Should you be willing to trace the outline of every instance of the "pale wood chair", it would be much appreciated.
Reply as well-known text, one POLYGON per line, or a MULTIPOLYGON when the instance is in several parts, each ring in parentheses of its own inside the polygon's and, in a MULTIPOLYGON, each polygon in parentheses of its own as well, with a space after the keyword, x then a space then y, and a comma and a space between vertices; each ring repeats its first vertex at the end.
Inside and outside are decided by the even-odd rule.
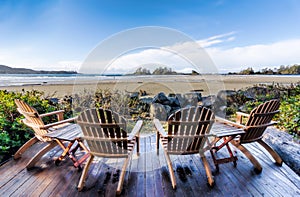
POLYGON ((279 112, 280 101, 277 99, 273 99, 261 104, 255 108, 248 114, 240 112, 237 113, 237 118, 236 122, 232 122, 228 120, 222 118, 216 117, 216 121, 230 125, 244 130, 246 134, 242 134, 240 138, 235 140, 230 141, 232 144, 244 153, 254 166, 255 172, 259 173, 263 170, 259 162, 243 144, 257 142, 265 148, 271 155, 274 159, 277 165, 281 166, 283 162, 279 155, 266 143, 262 140, 264 132, 266 128, 277 123, 271 120, 275 114, 279 112), (248 118, 245 124, 243 124, 243 116, 248 118))
MULTIPOLYGON (((76 160, 72 154, 70 154, 70 150, 72 146, 76 140, 76 135, 79 136, 80 134, 80 128, 70 122, 74 122, 75 118, 63 119, 63 110, 56 111, 44 114, 39 114, 36 109, 29 105, 25 102, 19 99, 14 99, 17 106, 17 110, 26 118, 21 121, 33 130, 35 136, 24 144, 14 155, 14 159, 19 159, 22 155, 30 146, 39 141, 47 143, 47 144, 43 149, 39 150, 33 158, 27 163, 26 168, 28 169, 33 168, 35 164, 42 156, 48 152, 53 148, 58 145, 64 150, 62 154, 56 161, 56 165, 67 155, 71 158, 75 165, 76 160), (57 115, 57 122, 51 123, 45 125, 41 118, 52 115, 57 115), (61 136, 65 139, 63 140, 59 140, 54 137, 61 136), (67 146, 64 143, 64 141, 70 142, 67 146), (53 135, 46 136, 51 133, 53 135)), ((72 151, 74 152, 78 147, 72 151)))
POLYGON ((154 119, 154 125, 157 131, 157 151, 159 151, 159 141, 163 149, 169 170, 172 186, 175 190, 176 186, 176 181, 175 176, 170 157, 170 155, 180 155, 195 154, 199 154, 202 161, 208 178, 208 182, 210 186, 214 186, 214 180, 212 175, 211 170, 204 153, 207 149, 205 148, 207 144, 209 136, 210 137, 214 135, 209 133, 214 122, 214 116, 213 112, 209 109, 204 107, 199 106, 197 107, 184 108, 176 112, 168 118, 168 124, 167 133, 164 129, 161 123, 158 119, 154 119))
POLYGON ((122 188, 127 166, 134 150, 135 144, 137 144, 137 153, 139 153, 139 133, 142 127, 143 121, 141 120, 137 121, 130 134, 127 131, 126 121, 124 117, 113 111, 100 108, 101 109, 89 109, 81 113, 78 117, 77 122, 80 126, 82 130, 83 134, 82 138, 86 143, 88 147, 90 155, 84 168, 78 185, 78 190, 81 191, 84 187, 87 174, 90 166, 95 156, 99 157, 110 158, 124 158, 125 160, 120 175, 116 193, 119 194, 122 192, 122 188))

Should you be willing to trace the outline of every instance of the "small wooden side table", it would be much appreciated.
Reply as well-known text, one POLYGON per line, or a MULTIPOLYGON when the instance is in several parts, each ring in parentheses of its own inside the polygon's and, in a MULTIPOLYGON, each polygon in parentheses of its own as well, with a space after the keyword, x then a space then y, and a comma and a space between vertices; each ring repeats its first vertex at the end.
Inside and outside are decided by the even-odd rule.
POLYGON ((214 145, 213 146, 210 150, 210 152, 212 156, 217 171, 219 171, 219 164, 233 162, 235 167, 236 167, 237 163, 236 161, 238 160, 236 156, 235 157, 229 145, 229 142, 233 140, 240 135, 244 134, 246 132, 242 129, 220 129, 222 130, 215 131, 212 133, 216 136, 213 142, 214 145), (225 146, 226 146, 229 153, 229 157, 223 158, 217 158, 215 154, 216 153, 221 149, 224 147, 225 146), (224 141, 219 145, 215 145, 222 139, 224 141))

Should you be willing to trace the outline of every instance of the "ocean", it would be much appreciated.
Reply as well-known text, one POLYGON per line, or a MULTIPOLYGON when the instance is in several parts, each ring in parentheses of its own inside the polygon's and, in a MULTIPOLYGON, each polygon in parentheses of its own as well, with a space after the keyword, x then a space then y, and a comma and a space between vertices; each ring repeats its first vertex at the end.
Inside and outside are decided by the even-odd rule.
POLYGON ((33 85, 54 84, 58 84, 56 83, 62 84, 67 83, 65 84, 72 83, 76 80, 80 80, 82 81, 94 79, 99 80, 111 80, 115 79, 116 76, 107 76, 88 74, 0 74, 0 86, 20 86, 33 85))
MULTIPOLYGON (((95 80, 99 81, 103 80, 107 81, 114 80, 137 80, 143 78, 143 79, 148 78, 154 81, 158 80, 161 78, 164 80, 173 80, 177 78, 177 75, 167 76, 162 77, 158 75, 136 76, 120 75, 107 75, 107 76, 92 74, 0 74, 0 87, 15 86, 39 85, 54 84, 72 84, 77 81, 80 82, 95 80)), ((236 78, 243 77, 241 78, 248 77, 252 77, 264 79, 271 78, 278 78, 293 78, 300 81, 300 75, 251 75, 247 76, 243 75, 223 75, 223 77, 230 76, 236 78)), ((199 81, 200 78, 205 79, 210 75, 197 76, 193 76, 183 75, 184 76, 191 80, 199 81)))

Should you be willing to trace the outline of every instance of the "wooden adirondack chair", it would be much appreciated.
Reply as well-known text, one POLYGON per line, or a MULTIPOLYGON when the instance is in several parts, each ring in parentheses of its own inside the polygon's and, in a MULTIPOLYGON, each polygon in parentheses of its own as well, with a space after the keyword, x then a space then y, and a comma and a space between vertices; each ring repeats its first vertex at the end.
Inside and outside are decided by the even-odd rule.
POLYGON ((16 99, 15 102, 18 108, 16 109, 26 118, 22 120, 24 124, 33 129, 35 136, 23 145, 14 155, 14 159, 20 158, 23 153, 32 145, 36 142, 39 141, 47 143, 47 145, 42 149, 30 160, 26 166, 27 169, 32 168, 37 161, 45 154, 53 148, 59 144, 64 151, 60 158, 56 162, 57 165, 67 154, 75 163, 76 159, 71 155, 70 155, 69 151, 76 139, 74 137, 74 133, 80 134, 80 128, 74 124, 70 124, 76 119, 72 118, 63 120, 63 110, 57 111, 52 112, 44 114, 39 114, 36 109, 32 107, 22 100, 16 99), (53 137, 64 134, 70 134, 66 136, 72 136, 69 141, 65 136, 66 141, 70 142, 68 146, 65 146, 62 141, 53 138, 46 135, 52 132, 56 133, 53 137), (57 115, 58 121, 50 124, 45 125, 42 118, 48 116, 52 115, 57 115))
POLYGON ((85 140, 88 146, 87 148, 90 150, 90 156, 83 170, 78 186, 78 190, 80 191, 83 189, 88 171, 92 161, 95 156, 109 158, 125 158, 125 160, 122 168, 116 193, 119 194, 122 192, 122 187, 125 175, 129 160, 132 155, 134 148, 136 142, 137 144, 137 152, 139 152, 139 133, 141 129, 143 123, 141 120, 137 121, 131 133, 127 133, 126 128, 126 122, 125 118, 119 115, 118 113, 100 108, 101 109, 89 109, 81 113, 78 118, 77 121, 81 128, 83 133, 82 139, 85 140))
POLYGON ((203 107, 197 106, 199 107, 184 108, 176 112, 168 118, 168 130, 166 133, 158 119, 154 119, 154 124, 157 131, 157 150, 159 150, 159 141, 163 148, 167 162, 168 167, 171 178, 172 186, 175 190, 176 186, 176 182, 171 160, 169 155, 179 155, 196 154, 200 154, 208 178, 208 182, 210 186, 214 186, 214 180, 208 163, 206 158, 204 154, 205 150, 205 147, 208 137, 213 136, 213 135, 209 133, 214 121, 214 116, 213 112, 209 109, 203 107))
POLYGON ((277 153, 266 143, 262 140, 264 132, 268 126, 271 126, 277 123, 272 121, 274 114, 279 113, 280 100, 274 99, 261 104, 252 110, 250 114, 247 114, 239 112, 237 114, 237 119, 236 123, 217 117, 216 120, 223 123, 228 124, 235 127, 244 129, 245 134, 241 135, 240 139, 236 140, 232 140, 231 143, 244 153, 254 166, 256 172, 259 173, 262 171, 262 167, 255 157, 247 150, 243 144, 257 142, 265 148, 271 155, 274 159, 277 165, 281 166, 283 161, 277 153), (245 125, 241 124, 243 123, 242 117, 247 117, 248 119, 245 125))

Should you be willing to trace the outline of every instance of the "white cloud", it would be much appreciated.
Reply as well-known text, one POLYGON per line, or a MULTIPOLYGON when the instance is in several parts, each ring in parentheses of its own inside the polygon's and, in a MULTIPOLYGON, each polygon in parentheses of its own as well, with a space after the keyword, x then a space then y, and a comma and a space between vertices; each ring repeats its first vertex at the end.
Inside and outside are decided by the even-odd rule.
MULTIPOLYGON (((195 41, 201 46, 202 46, 214 63, 218 72, 223 73, 240 71, 248 67, 251 67, 257 71, 267 67, 270 68, 277 68, 281 65, 290 65, 300 63, 300 39, 286 40, 268 44, 251 45, 226 49, 222 47, 228 42, 235 40, 235 32, 230 32, 230 33, 213 36, 206 39, 195 41)), ((131 73, 133 69, 146 64, 155 63, 167 66, 179 72, 189 72, 196 68, 180 56, 162 48, 158 49, 147 49, 136 53, 125 55, 119 58, 107 69, 112 72, 116 72, 120 71, 125 72, 129 70, 131 73)), ((176 51, 183 52, 192 56, 199 55, 197 54, 193 54, 195 51, 190 50, 192 45, 196 43, 182 43, 167 48, 176 51)))
POLYGON ((259 70, 266 67, 271 68, 277 68, 281 65, 288 65, 300 63, 300 53, 299 55, 300 47, 300 39, 294 39, 292 40, 287 40, 269 44, 253 45, 242 47, 236 47, 228 49, 223 49, 219 47, 208 48, 206 49, 208 53, 215 63, 221 72, 239 71, 248 67, 251 67, 255 70, 259 70))
POLYGON ((149 65, 157 65, 169 67, 178 72, 190 73, 193 69, 201 73, 218 72, 217 68, 213 64, 209 56, 204 49, 204 46, 208 47, 217 44, 230 41, 234 39, 233 34, 234 36, 235 32, 231 32, 225 34, 213 36, 209 38, 202 40, 191 42, 177 43, 172 46, 167 46, 155 49, 151 48, 151 49, 140 50, 135 53, 126 54, 120 57, 115 59, 108 67, 105 72, 110 73, 130 73, 134 72, 137 68, 143 65, 151 70, 155 69, 157 66, 150 68, 149 65), (196 64, 197 66, 193 65, 196 64))
POLYGON ((109 73, 130 73, 134 72, 137 68, 142 66, 147 68, 151 70, 152 72, 156 67, 157 69, 157 65, 164 66, 171 68, 173 69, 171 70, 177 70, 188 67, 191 67, 190 63, 185 60, 179 56, 167 50, 163 49, 159 48, 161 49, 147 49, 139 52, 121 56, 112 62, 112 64, 108 67, 106 72, 109 73))

